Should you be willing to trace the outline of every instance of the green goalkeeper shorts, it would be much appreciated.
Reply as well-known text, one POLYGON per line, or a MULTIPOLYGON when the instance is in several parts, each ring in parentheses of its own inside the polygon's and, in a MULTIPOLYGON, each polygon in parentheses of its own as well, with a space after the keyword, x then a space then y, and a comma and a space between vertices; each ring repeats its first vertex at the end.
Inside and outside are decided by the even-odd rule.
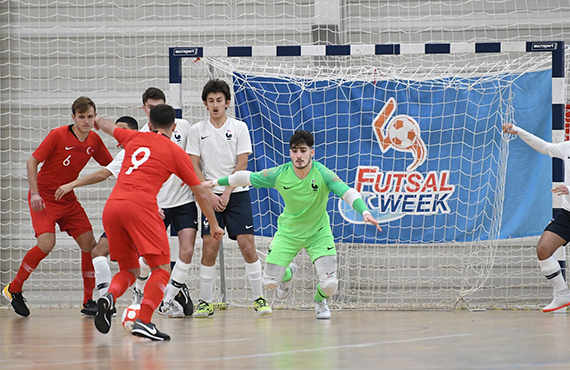
POLYGON ((305 240, 293 238, 277 231, 270 245, 266 259, 266 263, 287 267, 290 263, 301 250, 304 247, 313 262, 320 257, 330 255, 337 255, 336 249, 333 236, 330 227, 324 227, 308 239, 305 240))

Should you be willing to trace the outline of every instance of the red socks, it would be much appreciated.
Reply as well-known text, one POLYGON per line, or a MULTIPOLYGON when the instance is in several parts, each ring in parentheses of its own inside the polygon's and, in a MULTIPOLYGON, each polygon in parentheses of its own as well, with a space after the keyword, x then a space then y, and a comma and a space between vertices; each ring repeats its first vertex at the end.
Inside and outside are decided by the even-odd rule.
POLYGON ((127 289, 134 283, 136 279, 134 275, 130 272, 126 270, 119 271, 113 278, 108 289, 109 293, 113 294, 115 301, 126 292, 127 289))
POLYGON ((40 248, 36 245, 26 254, 14 279, 10 285, 10 291, 13 293, 17 293, 22 291, 23 284, 28 278, 32 272, 36 269, 38 265, 47 255, 42 252, 40 248))
POLYGON ((158 268, 153 270, 145 286, 144 292, 144 296, 138 318, 144 323, 150 323, 153 313, 161 303, 164 295, 164 291, 169 280, 170 274, 165 270, 158 268))
POLYGON ((83 280, 84 292, 84 297, 83 304, 87 303, 87 301, 92 299, 93 295, 93 291, 95 287, 95 272, 94 267, 92 261, 91 253, 81 252, 81 267, 83 280))

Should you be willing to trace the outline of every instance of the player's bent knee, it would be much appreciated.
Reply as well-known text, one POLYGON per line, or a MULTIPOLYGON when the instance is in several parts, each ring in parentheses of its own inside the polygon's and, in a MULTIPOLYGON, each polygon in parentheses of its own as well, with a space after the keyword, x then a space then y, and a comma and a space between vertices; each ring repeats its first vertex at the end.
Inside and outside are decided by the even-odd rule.
POLYGON ((328 296, 331 296, 336 293, 336 292, 338 288, 338 279, 334 276, 329 276, 331 275, 327 276, 320 277, 320 286, 323 293, 328 296))
POLYGON ((286 267, 279 266, 274 264, 266 263, 265 269, 264 269, 262 277, 262 283, 265 288, 270 289, 276 289, 280 284, 286 269, 286 267))

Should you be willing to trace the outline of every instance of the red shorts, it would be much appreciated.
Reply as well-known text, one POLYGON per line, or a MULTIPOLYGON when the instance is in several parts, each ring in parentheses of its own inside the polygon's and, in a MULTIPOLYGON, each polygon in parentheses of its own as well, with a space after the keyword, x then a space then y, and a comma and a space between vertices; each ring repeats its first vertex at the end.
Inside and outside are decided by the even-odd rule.
POLYGON ((32 223, 36 237, 44 233, 55 233, 55 224, 57 223, 61 231, 64 231, 75 239, 81 235, 92 230, 92 226, 83 208, 77 199, 70 202, 45 202, 45 208, 42 212, 32 211, 30 203, 30 195, 28 191, 28 201, 32 223))
POLYGON ((112 199, 107 201, 103 213, 103 224, 108 240, 111 259, 117 261, 122 269, 133 269, 139 267, 138 256, 152 255, 146 260, 151 268, 164 264, 170 264, 170 255, 169 242, 163 220, 159 217, 158 207, 150 209, 129 200, 120 200, 112 199))

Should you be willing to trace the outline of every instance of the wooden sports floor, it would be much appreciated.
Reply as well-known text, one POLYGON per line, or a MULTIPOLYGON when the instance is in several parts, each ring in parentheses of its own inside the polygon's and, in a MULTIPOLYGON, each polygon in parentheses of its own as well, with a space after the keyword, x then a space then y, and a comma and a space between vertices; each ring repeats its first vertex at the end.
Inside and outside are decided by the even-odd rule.
POLYGON ((441 311, 333 311, 331 321, 317 321, 313 311, 276 310, 271 316, 258 318, 251 309, 238 308, 215 312, 214 316, 206 319, 166 319, 155 314, 154 321, 161 330, 171 335, 170 342, 154 342, 130 335, 122 327, 118 317, 114 319, 110 334, 104 335, 96 331, 92 318, 81 317, 78 309, 53 309, 33 309, 30 318, 20 318, 10 309, 0 309, 0 369, 196 369, 397 369, 570 369, 570 314, 545 314, 539 311, 499 311, 471 312, 467 310, 441 311))

